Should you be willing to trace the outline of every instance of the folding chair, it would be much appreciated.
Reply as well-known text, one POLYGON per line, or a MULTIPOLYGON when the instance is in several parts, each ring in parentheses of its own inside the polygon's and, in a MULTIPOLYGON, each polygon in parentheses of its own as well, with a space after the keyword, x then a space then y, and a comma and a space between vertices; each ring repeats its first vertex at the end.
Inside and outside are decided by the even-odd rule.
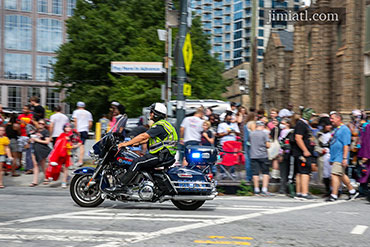
POLYGON ((222 151, 220 155, 222 159, 220 163, 217 164, 220 165, 220 169, 227 174, 227 176, 233 180, 235 180, 235 179, 229 172, 225 167, 226 166, 230 167, 236 165, 244 165, 245 163, 245 159, 244 155, 242 151, 242 143, 238 141, 225 141, 222 147, 222 151))

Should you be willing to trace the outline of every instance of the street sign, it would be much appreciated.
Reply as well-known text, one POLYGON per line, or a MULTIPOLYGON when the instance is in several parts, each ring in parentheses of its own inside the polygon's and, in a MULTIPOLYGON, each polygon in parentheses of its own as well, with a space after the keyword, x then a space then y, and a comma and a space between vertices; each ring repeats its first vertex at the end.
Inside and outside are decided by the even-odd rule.
POLYGON ((183 54, 185 69, 188 74, 190 70, 190 66, 192 61, 193 55, 191 42, 191 38, 189 33, 187 33, 183 47, 183 54))
POLYGON ((184 83, 183 90, 183 95, 186 96, 191 96, 191 84, 187 83, 184 83))

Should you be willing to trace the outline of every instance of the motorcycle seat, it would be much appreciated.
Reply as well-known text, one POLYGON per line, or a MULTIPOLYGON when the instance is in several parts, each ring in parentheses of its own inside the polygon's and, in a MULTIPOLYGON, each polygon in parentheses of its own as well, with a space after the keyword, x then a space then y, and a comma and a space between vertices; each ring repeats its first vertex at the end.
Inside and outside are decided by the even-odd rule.
POLYGON ((177 159, 173 158, 169 160, 164 162, 159 163, 156 167, 155 170, 161 170, 169 167, 173 165, 176 161, 176 160, 177 159))

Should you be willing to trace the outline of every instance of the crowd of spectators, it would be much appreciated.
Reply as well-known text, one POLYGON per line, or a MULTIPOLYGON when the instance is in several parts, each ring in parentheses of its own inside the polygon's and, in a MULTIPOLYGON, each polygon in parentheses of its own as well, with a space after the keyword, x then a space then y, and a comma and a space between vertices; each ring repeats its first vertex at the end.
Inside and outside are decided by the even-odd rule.
MULTIPOLYGON (((194 115, 185 118, 181 124, 180 137, 180 143, 184 145, 201 145, 214 146, 222 151, 225 143, 231 141, 242 142, 242 151, 245 156, 245 167, 246 175, 245 179, 254 185, 254 194, 271 195, 268 191, 269 183, 275 183, 280 184, 279 193, 293 196, 297 199, 306 200, 316 198, 309 193, 309 183, 324 184, 328 201, 335 201, 345 185, 349 193, 349 199, 368 194, 368 182, 370 171, 370 128, 369 121, 364 112, 359 110, 354 110, 344 125, 342 114, 335 112, 316 114, 313 109, 300 107, 298 112, 294 112, 291 103, 284 109, 257 110, 252 108, 248 110, 244 107, 232 102, 230 109, 220 115, 214 114, 212 108, 198 109, 194 115), (262 189, 259 185, 260 176, 262 176, 262 189)), ((227 178, 222 169, 218 169, 221 179, 227 178)), ((234 166, 229 169, 232 177, 236 177, 234 166)), ((185 164, 184 154, 181 154, 180 161, 185 164)))
MULTIPOLYGON (((313 109, 300 107, 298 112, 293 112, 293 106, 289 105, 284 109, 257 110, 252 108, 248 109, 232 102, 226 112, 216 115, 211 108, 200 108, 191 116, 186 117, 181 124, 180 133, 180 144, 184 147, 191 145, 216 146, 221 152, 226 142, 240 142, 245 159, 245 179, 253 184, 255 194, 271 195, 268 191, 269 183, 281 184, 279 193, 293 195, 298 199, 307 200, 314 198, 309 192, 310 182, 325 184, 327 201, 335 201, 342 192, 343 183, 348 190, 350 200, 359 195, 366 196, 368 192, 368 183, 370 172, 370 127, 366 114, 359 110, 354 110, 345 125, 341 113, 335 112, 316 114, 313 109), (262 188, 260 189, 260 178, 262 178, 262 188)), ((4 188, 2 175, 17 177, 21 174, 33 174, 31 188, 39 184, 40 171, 45 173, 51 157, 57 152, 58 140, 67 140, 68 146, 65 158, 53 162, 63 165, 62 187, 67 188, 68 166, 80 167, 83 163, 84 145, 93 122, 92 114, 86 110, 84 102, 78 102, 75 110, 70 118, 63 113, 61 107, 57 106, 49 117, 45 117, 45 109, 40 105, 38 97, 32 97, 29 104, 24 106, 21 114, 13 114, 4 115, 0 105, 0 188, 4 188), (71 151, 79 148, 78 161, 70 163, 71 151)), ((103 135, 125 114, 125 107, 117 102, 112 102, 109 113, 99 119, 103 135)), ((146 131, 148 126, 137 126, 126 137, 132 137, 146 131)), ((217 178, 226 179, 225 169, 213 167, 212 171, 217 178)), ((238 176, 234 165, 229 170, 232 180, 238 176)), ((180 151, 180 162, 186 165, 185 153, 180 151)), ((46 184, 50 183, 50 178, 45 175, 42 182, 46 184)))

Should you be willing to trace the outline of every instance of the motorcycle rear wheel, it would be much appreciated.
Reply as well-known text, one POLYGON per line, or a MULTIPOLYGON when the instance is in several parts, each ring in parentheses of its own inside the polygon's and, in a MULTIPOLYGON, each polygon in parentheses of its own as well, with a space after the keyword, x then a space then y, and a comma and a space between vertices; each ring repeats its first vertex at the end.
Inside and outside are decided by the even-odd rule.
POLYGON ((82 175, 78 174, 72 178, 70 186, 70 193, 72 198, 79 206, 84 207, 96 207, 101 204, 104 200, 101 196, 101 193, 99 189, 99 182, 94 185, 90 186, 89 190, 85 191, 84 190, 85 186, 86 186, 91 178, 91 175, 86 174, 82 175))
POLYGON ((180 200, 171 200, 172 202, 178 209, 183 210, 195 210, 202 206, 205 202, 204 200, 188 200, 184 201, 180 200))

